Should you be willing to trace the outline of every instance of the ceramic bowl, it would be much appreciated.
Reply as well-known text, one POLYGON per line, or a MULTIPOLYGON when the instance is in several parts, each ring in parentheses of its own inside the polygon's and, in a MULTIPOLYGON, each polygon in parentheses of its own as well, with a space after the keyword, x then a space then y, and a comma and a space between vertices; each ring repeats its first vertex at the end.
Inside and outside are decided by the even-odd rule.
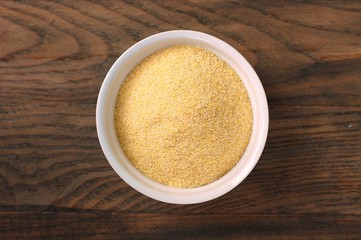
POLYGON ((164 202, 178 204, 191 204, 205 202, 219 197, 233 189, 245 179, 255 166, 259 159, 264 148, 267 136, 269 120, 268 107, 266 96, 262 85, 255 71, 243 56, 236 50, 225 42, 213 36, 200 32, 184 30, 177 30, 156 34, 140 41, 131 47, 119 57, 110 69, 104 80, 99 93, 96 109, 96 124, 99 141, 102 149, 111 166, 120 177, 132 187, 141 193, 154 199, 164 202), (130 71, 143 59, 152 53, 160 49, 176 44, 189 44, 203 47, 210 50, 228 63, 239 75, 249 94, 253 112, 253 125, 251 137, 246 150, 238 163, 224 176, 214 182, 200 187, 184 189, 171 187, 158 183, 150 179, 137 170, 127 158, 123 151, 117 138, 114 121, 114 111, 117 94, 122 83, 130 71))

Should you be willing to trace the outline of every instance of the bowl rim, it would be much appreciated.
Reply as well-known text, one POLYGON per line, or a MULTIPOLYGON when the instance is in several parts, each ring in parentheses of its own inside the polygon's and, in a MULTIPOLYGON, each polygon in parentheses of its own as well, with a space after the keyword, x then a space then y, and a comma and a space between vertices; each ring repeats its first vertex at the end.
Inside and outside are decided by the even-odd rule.
POLYGON ((260 80, 253 68, 243 56, 235 49, 227 43, 211 35, 201 32, 189 30, 174 30, 159 33, 148 37, 136 43, 125 51, 115 62, 106 75, 99 92, 96 108, 96 127, 99 141, 104 154, 109 163, 119 176, 132 187, 139 192, 149 197, 163 202, 177 204, 191 204, 205 202, 219 197, 230 191, 242 182, 250 173, 257 163, 263 151, 267 138, 269 123, 269 113, 267 100, 265 92, 260 80), (246 150, 238 163, 227 173, 222 177, 214 182, 197 188, 176 188, 167 186, 156 182, 150 179, 138 171, 130 162, 122 151, 119 142, 114 141, 114 127, 107 123, 114 121, 114 102, 114 92, 118 93, 120 86, 125 78, 119 79, 119 74, 127 75, 132 68, 146 56, 159 49, 176 44, 176 42, 191 42, 198 43, 204 47, 208 48, 228 63, 240 76, 247 90, 251 101, 253 114, 253 122, 251 138, 246 150), (128 62, 133 62, 125 69, 128 62), (139 58, 141 51, 144 57, 139 58), (157 46, 157 49, 153 49, 152 46, 157 46))

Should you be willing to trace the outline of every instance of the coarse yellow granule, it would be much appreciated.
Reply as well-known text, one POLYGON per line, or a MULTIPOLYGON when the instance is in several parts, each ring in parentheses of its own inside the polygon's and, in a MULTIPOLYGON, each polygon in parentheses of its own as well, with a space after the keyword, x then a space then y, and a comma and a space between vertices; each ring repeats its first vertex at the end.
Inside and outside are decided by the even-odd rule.
POLYGON ((239 161, 245 150, 249 141, 252 129, 252 109, 247 92, 240 78, 230 66, 210 51, 203 48, 189 45, 175 45, 155 52, 144 59, 132 70, 121 87, 118 96, 115 111, 115 123, 119 140, 123 150, 128 158, 138 170, 150 178, 158 182, 172 187, 187 188, 198 187, 212 182, 223 176, 239 161))

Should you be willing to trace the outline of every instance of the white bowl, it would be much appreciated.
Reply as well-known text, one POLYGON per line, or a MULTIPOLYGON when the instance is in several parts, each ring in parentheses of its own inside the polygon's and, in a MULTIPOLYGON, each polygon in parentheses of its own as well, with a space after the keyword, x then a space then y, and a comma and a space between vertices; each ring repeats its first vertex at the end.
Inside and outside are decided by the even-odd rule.
POLYGON ((243 181, 252 170, 256 164, 263 150, 267 137, 269 120, 267 99, 262 85, 257 75, 251 66, 243 56, 232 47, 223 41, 210 35, 201 32, 182 30, 177 30, 156 34, 145 39, 137 43, 131 47, 119 57, 108 72, 100 89, 96 110, 96 121, 97 131, 101 147, 107 159, 112 167, 120 177, 132 187, 141 193, 154 199, 168 203, 183 204, 189 204, 205 202, 216 198, 230 191, 243 181), (182 189, 165 186, 150 179, 137 170, 127 158, 124 153, 117 138, 114 121, 114 111, 117 94, 122 83, 133 67, 148 55, 162 48, 178 44, 188 44, 200 46, 209 49, 229 64, 239 75, 249 94, 253 112, 253 125, 251 137, 247 148, 240 160, 228 173, 216 181, 207 185, 195 188, 182 189))

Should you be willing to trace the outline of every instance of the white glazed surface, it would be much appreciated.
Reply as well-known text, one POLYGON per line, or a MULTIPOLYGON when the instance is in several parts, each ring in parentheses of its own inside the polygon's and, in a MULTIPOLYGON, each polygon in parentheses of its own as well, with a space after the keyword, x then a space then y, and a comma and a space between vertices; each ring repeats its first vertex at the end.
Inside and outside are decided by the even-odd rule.
POLYGON ((121 55, 113 65, 106 76, 99 93, 96 111, 96 122, 98 137, 103 151, 110 164, 120 177, 132 187, 143 194, 152 198, 163 202, 179 204, 190 204, 199 203, 211 200, 221 196, 234 188, 245 179, 255 166, 262 153, 267 137, 269 120, 267 99, 262 85, 257 75, 251 66, 243 56, 228 44, 219 39, 207 34, 195 31, 181 30, 176 30, 162 33, 151 36, 139 42, 134 45, 121 55), (239 75, 248 92, 251 102, 253 113, 253 125, 252 134, 247 149, 240 160, 226 175, 214 182, 204 186, 196 188, 184 189, 169 187, 156 182, 148 178, 138 171, 127 158, 121 148, 116 133, 114 121, 114 111, 116 99, 120 86, 132 68, 143 59, 150 54, 162 48, 178 44, 190 44, 206 48, 212 51, 217 55, 228 63, 239 75))

